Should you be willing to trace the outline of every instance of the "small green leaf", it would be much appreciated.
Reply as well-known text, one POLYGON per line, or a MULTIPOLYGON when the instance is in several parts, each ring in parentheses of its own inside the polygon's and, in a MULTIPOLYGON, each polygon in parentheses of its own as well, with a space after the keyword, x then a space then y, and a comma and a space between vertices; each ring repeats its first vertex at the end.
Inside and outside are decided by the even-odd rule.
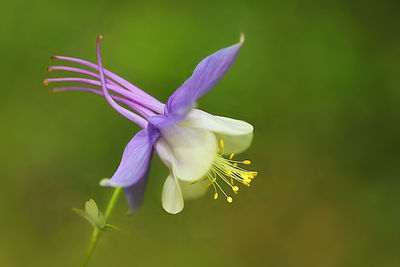
POLYGON ((106 222, 104 215, 100 212, 99 211, 96 203, 93 199, 89 199, 91 200, 85 202, 85 210, 84 210, 73 208, 73 210, 87 220, 93 227, 98 229, 101 230, 105 228, 106 222))
POLYGON ((75 212, 84 218, 95 228, 101 230, 105 229, 107 227, 115 230, 119 230, 119 228, 115 226, 108 224, 106 224, 106 220, 105 217, 102 212, 99 211, 96 202, 92 199, 91 199, 85 202, 85 210, 78 209, 76 208, 72 208, 75 212))
POLYGON ((75 208, 72 208, 72 210, 81 216, 85 219, 94 227, 95 227, 95 226, 94 222, 93 222, 91 217, 83 210, 75 208))
POLYGON ((113 230, 120 231, 120 228, 117 227, 113 225, 109 224, 105 224, 105 229, 108 229, 109 228, 113 230))
POLYGON ((95 221, 96 226, 100 229, 103 229, 105 227, 106 223, 106 221, 104 215, 100 212, 96 218, 95 221))
POLYGON ((85 210, 88 215, 95 221, 98 216, 99 211, 96 202, 92 199, 88 200, 90 201, 86 201, 85 206, 85 210))

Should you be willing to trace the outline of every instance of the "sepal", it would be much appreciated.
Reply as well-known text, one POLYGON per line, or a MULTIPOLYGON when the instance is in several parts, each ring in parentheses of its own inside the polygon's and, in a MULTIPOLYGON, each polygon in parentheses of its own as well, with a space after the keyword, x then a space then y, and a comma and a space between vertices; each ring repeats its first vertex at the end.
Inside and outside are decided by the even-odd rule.
POLYGON ((85 202, 85 210, 74 208, 71 209, 84 218, 95 228, 101 230, 108 226, 109 228, 110 224, 106 224, 106 220, 102 212, 100 212, 96 203, 93 199, 91 199, 85 202))

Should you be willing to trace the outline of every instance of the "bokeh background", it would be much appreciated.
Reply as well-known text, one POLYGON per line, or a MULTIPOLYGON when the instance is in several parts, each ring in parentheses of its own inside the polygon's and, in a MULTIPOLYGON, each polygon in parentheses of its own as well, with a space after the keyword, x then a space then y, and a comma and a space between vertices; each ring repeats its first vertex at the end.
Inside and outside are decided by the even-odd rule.
POLYGON ((260 174, 250 189, 243 188, 230 206, 222 198, 214 202, 211 192, 199 200, 187 202, 181 214, 173 216, 163 212, 160 201, 162 184, 168 172, 158 158, 154 158, 144 204, 141 210, 132 216, 126 216, 127 206, 124 199, 120 199, 110 221, 123 230, 104 234, 89 266, 383 266, 400 266, 400 179, 399 151, 400 129, 400 66, 399 1, 192 1, 105 1, 2 0, 0 15, 1 121, 0 266, 78 266, 86 252, 91 230, 87 223, 71 211, 71 207, 82 207, 87 198, 94 198, 103 210, 112 192, 98 185, 99 179, 111 176, 118 165, 123 148, 138 129, 111 109, 101 97, 81 92, 51 93, 51 87, 42 86, 42 79, 57 75, 45 73, 52 54, 73 56, 95 61, 95 42, 98 34, 104 34, 103 51, 104 65, 163 101, 190 75, 197 62, 212 52, 237 42, 240 32, 246 33, 246 41, 233 67, 215 89, 199 101, 200 107, 210 113, 243 119, 255 125, 254 144, 240 157, 251 159, 260 174))

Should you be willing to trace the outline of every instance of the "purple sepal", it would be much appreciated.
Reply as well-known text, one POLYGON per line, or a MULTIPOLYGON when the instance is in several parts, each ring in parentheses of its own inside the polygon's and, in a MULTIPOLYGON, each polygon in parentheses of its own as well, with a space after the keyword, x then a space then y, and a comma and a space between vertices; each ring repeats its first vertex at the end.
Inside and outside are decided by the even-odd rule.
POLYGON ((134 211, 138 210, 141 206, 143 202, 145 189, 147 184, 149 173, 149 171, 150 161, 149 161, 144 174, 139 180, 139 181, 134 184, 133 185, 128 187, 124 187, 124 190, 128 205, 130 210, 134 211))
POLYGON ((169 98, 165 108, 165 113, 171 120, 171 117, 175 117, 177 121, 181 121, 195 104, 196 100, 211 90, 226 73, 234 61, 241 47, 243 42, 241 42, 220 50, 212 54, 205 58, 198 64, 193 73, 169 98))
POLYGON ((148 118, 148 127, 151 125, 155 127, 160 129, 165 128, 169 126, 171 126, 181 121, 185 117, 181 118, 181 116, 174 115, 170 114, 172 115, 158 115, 152 116, 148 118))
POLYGON ((149 166, 154 143, 159 136, 159 132, 155 129, 151 129, 145 128, 137 133, 130 141, 127 145, 125 149, 119 166, 117 170, 112 177, 112 178, 103 184, 104 186, 121 187, 128 187, 133 185, 143 179, 148 170, 149 166))

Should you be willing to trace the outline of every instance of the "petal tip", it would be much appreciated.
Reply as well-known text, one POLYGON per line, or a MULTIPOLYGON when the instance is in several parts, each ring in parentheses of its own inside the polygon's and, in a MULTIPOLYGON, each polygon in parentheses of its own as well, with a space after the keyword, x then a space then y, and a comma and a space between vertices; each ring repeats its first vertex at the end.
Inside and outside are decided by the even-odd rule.
POLYGON ((243 43, 245 40, 245 35, 242 31, 240 34, 240 43, 243 43))
POLYGON ((165 210, 168 214, 175 215, 179 214, 183 209, 178 211, 173 211, 165 210))
POLYGON ((99 184, 100 186, 109 187, 117 187, 119 186, 114 183, 108 178, 104 178, 100 180, 99 184))

